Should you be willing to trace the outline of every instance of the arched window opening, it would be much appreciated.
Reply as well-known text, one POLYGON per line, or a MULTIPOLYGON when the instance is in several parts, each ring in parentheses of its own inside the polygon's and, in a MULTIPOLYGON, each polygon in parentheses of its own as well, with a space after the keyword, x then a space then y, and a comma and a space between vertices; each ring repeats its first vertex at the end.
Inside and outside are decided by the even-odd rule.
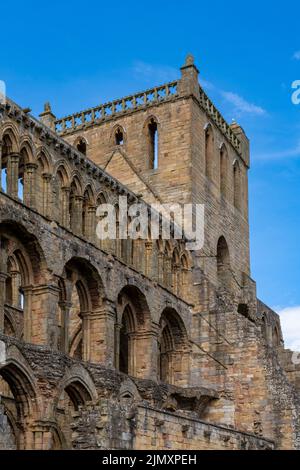
POLYGON ((12 305, 13 293, 12 278, 10 274, 8 274, 8 276, 6 279, 6 304, 11 305, 12 305))
POLYGON ((222 236, 218 239, 217 250, 217 272, 218 276, 219 284, 226 288, 230 288, 232 274, 231 276, 230 260, 229 251, 227 243, 224 237, 222 236))
POLYGON ((180 284, 180 293, 184 298, 187 294, 187 292, 189 284, 188 279, 189 281, 189 262, 186 254, 185 253, 181 256, 180 265, 180 275, 181 279, 180 284))
MULTIPOLYGON (((40 196, 36 201, 38 210, 45 216, 50 216, 51 211, 50 207, 51 203, 51 195, 50 197, 51 189, 51 183, 52 175, 51 175, 48 161, 44 153, 42 151, 37 160, 37 167, 36 188, 37 192, 40 196)), ((58 199, 61 206, 61 199, 58 199)))
POLYGON ((174 348, 172 336, 169 324, 165 324, 162 330, 159 343, 159 379, 165 383, 169 383, 171 379, 170 360, 170 356, 174 348))
POLYGON ((0 433, 0 449, 11 450, 16 450, 19 448, 17 427, 16 422, 18 418, 18 408, 14 396, 10 387, 8 383, 0 376, 0 418, 1 422, 0 433))
POLYGON ((235 161, 233 168, 234 191, 234 206, 238 209, 242 208, 241 207, 241 176, 240 167, 237 161, 235 161))
POLYGON ((214 150, 214 137, 211 125, 208 125, 205 131, 205 172, 207 177, 211 179, 212 177, 213 170, 214 150))
POLYGON ((14 256, 10 256, 7 261, 7 267, 6 290, 6 299, 5 303, 12 307, 20 310, 24 310, 24 294, 22 286, 23 284, 21 272, 22 267, 20 266, 16 257, 14 256))
POLYGON ((0 184, 1 188, 4 193, 7 193, 7 158, 6 158, 2 156, 1 167, 1 180, 0 184))
POLYGON ((126 374, 131 374, 133 373, 132 369, 133 353, 132 333, 134 332, 134 322, 133 313, 130 307, 126 305, 122 318, 122 322, 120 332, 119 357, 119 370, 126 374))
POLYGON ((125 286, 119 294, 118 299, 118 322, 116 325, 116 356, 115 358, 116 366, 122 372, 136 377, 145 378, 153 367, 151 352, 152 339, 146 334, 150 329, 151 318, 149 308, 144 295, 136 286, 125 286))
MULTIPOLYGON (((104 213, 101 217, 97 217, 97 211, 98 207, 103 205, 107 203, 105 195, 102 193, 100 193, 97 198, 96 205, 96 228, 98 222, 107 216, 107 212, 104 213)), ((109 239, 102 240, 101 237, 97 237, 97 243, 99 247, 100 248, 104 250, 109 251, 111 250, 111 244, 109 239)))
POLYGON ((172 282, 172 267, 171 269, 172 263, 172 252, 170 243, 167 241, 165 245, 164 255, 163 276, 164 285, 167 287, 170 287, 172 282))
POLYGON ((87 152, 87 145, 86 141, 82 138, 81 138, 77 141, 76 146, 77 150, 82 153, 82 154, 86 156, 87 152))
POLYGON ((160 320, 160 332, 158 340, 158 379, 164 383, 184 385, 187 381, 189 368, 188 353, 188 343, 186 331, 183 323, 180 317, 176 311, 168 307, 163 313, 160 320))
POLYGON ((67 173, 64 167, 60 166, 57 172, 53 189, 54 191, 53 202, 55 201, 56 205, 55 208, 56 214, 56 218, 59 223, 64 226, 69 226, 70 218, 69 220, 70 200, 70 191, 67 173))
POLYGON ((69 261, 65 267, 64 272, 59 284, 60 290, 59 301, 59 305, 61 312, 57 312, 58 332, 60 331, 60 339, 57 344, 61 344, 61 349, 72 357, 83 361, 93 360, 97 353, 96 349, 99 345, 98 338, 100 333, 93 328, 94 318, 89 317, 94 311, 98 312, 102 302, 102 283, 97 271, 90 263, 83 259, 79 258, 74 258, 69 261), (87 317, 90 321, 85 321, 87 317))
POLYGON ((124 136, 122 131, 121 128, 118 128, 115 133, 115 144, 118 146, 120 146, 124 144, 124 136))
POLYGON ((221 149, 220 150, 220 190, 222 195, 226 197, 227 191, 227 178, 228 158, 228 154, 225 145, 222 145, 221 149))
POLYGON ((70 189, 69 200, 69 212, 70 228, 75 234, 80 235, 82 234, 82 209, 83 199, 84 198, 80 197, 81 192, 80 188, 79 183, 77 179, 73 179, 70 189))
POLYGON ((11 439, 12 448, 16 448, 19 450, 24 450, 26 443, 25 435, 26 431, 24 424, 29 417, 36 413, 36 396, 29 370, 25 372, 26 368, 23 363, 20 368, 17 360, 10 361, 9 358, 6 364, 1 366, 0 373, 0 398, 1 406, 0 415, 3 409, 6 419, 1 419, 0 436, 0 448, 1 446, 1 430, 4 435, 5 440, 11 439), (3 424, 5 427, 3 431, 3 424))
POLYGON ((72 290, 71 299, 71 305, 69 321, 70 352, 70 355, 78 360, 83 360, 82 341, 82 310, 79 293, 83 291, 83 287, 78 280, 73 286, 72 290))
POLYGON ((96 224, 95 215, 96 209, 94 204, 94 200, 93 193, 91 187, 89 187, 84 191, 82 210, 82 234, 89 240, 93 241, 95 236, 96 224))
POLYGON ((158 167, 158 129, 157 122, 152 118, 149 123, 148 126, 149 151, 149 155, 150 167, 152 169, 157 169, 158 167))
POLYGON ((18 183, 18 197, 23 203, 24 201, 24 177, 25 159, 26 151, 24 150, 25 151, 21 151, 21 155, 19 161, 18 183))
POLYGON ((171 267, 172 284, 172 288, 175 294, 178 294, 180 281, 179 278, 180 269, 179 260, 179 254, 177 249, 174 249, 172 256, 171 267))
POLYGON ((73 423, 74 421, 74 413, 77 413, 81 407, 87 404, 87 402, 92 402, 92 398, 89 391, 86 387, 80 380, 75 380, 68 384, 65 388, 60 395, 56 407, 56 417, 59 427, 63 433, 64 443, 60 445, 66 449, 72 448, 73 423))
POLYGON ((8 193, 8 163, 9 155, 11 154, 13 146, 12 142, 8 135, 5 135, 3 138, 2 154, 1 165, 1 187, 3 192, 8 193))

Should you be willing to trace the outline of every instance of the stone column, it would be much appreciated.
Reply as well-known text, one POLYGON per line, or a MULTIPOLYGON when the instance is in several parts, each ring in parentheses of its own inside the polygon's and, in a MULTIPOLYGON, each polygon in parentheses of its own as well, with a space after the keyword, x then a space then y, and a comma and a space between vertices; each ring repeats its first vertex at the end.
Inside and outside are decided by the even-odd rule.
POLYGON ((82 360, 85 361, 89 361, 91 349, 90 340, 90 323, 91 313, 87 311, 88 312, 81 312, 80 315, 82 322, 82 360))
POLYGON ((66 354, 69 354, 69 326, 70 310, 72 306, 72 302, 61 302, 59 303, 59 307, 61 310, 61 328, 60 345, 60 351, 66 354))
POLYGON ((133 373, 135 377, 147 379, 156 380, 157 376, 157 366, 158 344, 158 326, 153 324, 151 327, 150 331, 138 332, 134 333, 131 341, 129 341, 133 343, 133 349, 131 352, 133 356, 133 373))
POLYGON ((52 113, 51 106, 49 102, 46 102, 44 105, 44 111, 39 115, 40 119, 40 121, 54 131, 55 131, 55 126, 56 116, 52 113))
POLYGON ((115 317, 116 319, 115 308, 113 302, 107 299, 103 302, 103 306, 96 311, 82 313, 83 348, 83 360, 103 364, 109 367, 114 367, 115 333, 115 317))
POLYGON ((153 246, 152 241, 146 241, 145 246, 145 275, 149 277, 155 277, 153 276, 152 267, 152 254, 153 246))
POLYGON ((42 210, 45 217, 51 218, 52 214, 51 201, 50 193, 51 195, 51 188, 50 184, 52 176, 50 173, 43 173, 42 176, 42 183, 43 201, 42 210))
POLYGON ((36 208, 36 171, 38 167, 38 165, 34 163, 30 162, 25 165, 24 178, 24 203, 30 207, 35 208, 36 208))
POLYGON ((25 286, 27 287, 23 287, 24 297, 24 341, 27 342, 31 343, 32 341, 32 286, 25 286))
POLYGON ((87 208, 87 212, 86 217, 87 217, 86 224, 86 238, 92 242, 95 242, 96 236, 96 207, 94 206, 90 206, 87 208))
POLYGON ((11 271, 10 273, 11 277, 12 289, 12 305, 17 308, 20 308, 20 290, 19 290, 21 286, 20 277, 20 272, 18 271, 11 271))
POLYGON ((4 331, 4 306, 6 298, 6 284, 7 274, 3 272, 0 272, 0 333, 3 333, 4 331))
POLYGON ((75 234, 80 236, 83 232, 82 221, 83 201, 83 197, 81 196, 75 195, 74 200, 74 211, 71 229, 75 234))
POLYGON ((164 285, 169 288, 170 288, 171 284, 171 259, 170 257, 165 255, 163 271, 163 279, 164 285))
POLYGON ((171 281, 172 283, 172 289, 174 294, 178 295, 179 291, 179 284, 180 280, 179 277, 180 269, 180 265, 178 264, 174 264, 173 267, 171 275, 172 277, 171 281))
POLYGON ((198 99, 200 96, 198 77, 199 71, 195 65, 193 56, 189 54, 186 58, 185 63, 181 68, 181 78, 178 85, 178 91, 179 95, 184 96, 195 95, 198 99))
POLYGON ((157 281, 161 284, 163 284, 164 269, 164 257, 163 253, 159 252, 158 253, 157 260, 158 266, 158 270, 157 281))
POLYGON ((56 201, 56 205, 58 203, 61 216, 59 221, 64 227, 69 228, 70 226, 69 202, 70 192, 70 188, 68 187, 62 187, 61 189, 62 197, 62 201, 56 201))
POLYGON ((120 366, 119 362, 120 356, 120 332, 122 328, 122 324, 118 323, 115 323, 114 332, 114 342, 115 346, 114 359, 114 364, 116 369, 119 370, 120 366))
POLYGON ((56 316, 57 310, 57 306, 59 302, 59 296, 60 288, 55 284, 50 285, 40 285, 30 289, 30 288, 23 289, 26 294, 25 297, 25 303, 24 320, 27 325, 26 330, 28 337, 27 341, 36 344, 48 345, 50 348, 57 349, 57 321, 56 316))
POLYGON ((18 188, 19 166, 19 162, 20 158, 19 154, 11 154, 8 156, 7 169, 7 194, 15 198, 18 198, 18 188))

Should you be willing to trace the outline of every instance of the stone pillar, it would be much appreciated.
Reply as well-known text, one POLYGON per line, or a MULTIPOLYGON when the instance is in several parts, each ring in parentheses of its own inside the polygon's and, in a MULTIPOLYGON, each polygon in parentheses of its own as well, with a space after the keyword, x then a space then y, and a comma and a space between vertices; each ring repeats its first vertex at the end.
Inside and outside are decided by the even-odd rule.
POLYGON ((59 222, 65 227, 68 228, 70 227, 70 221, 69 206, 70 188, 68 187, 63 187, 61 188, 62 194, 62 201, 56 201, 57 204, 59 204, 61 217, 59 222))
POLYGON ((80 315, 82 322, 82 360, 85 361, 89 361, 91 349, 90 340, 90 324, 91 312, 86 311, 88 312, 81 312, 80 315))
POLYGON ((24 203, 30 207, 35 208, 36 208, 36 172, 38 165, 34 163, 30 162, 25 165, 24 178, 24 203))
POLYGON ((46 102, 44 106, 44 111, 39 115, 40 119, 40 121, 54 131, 55 131, 55 126, 56 116, 52 113, 51 106, 49 102, 46 102))
POLYGON ((83 360, 97 363, 101 363, 109 367, 114 367, 115 331, 115 320, 116 316, 114 303, 107 299, 103 302, 103 306, 96 311, 92 312, 86 312, 82 313, 83 350, 83 360))
POLYGON ((11 280, 12 286, 12 305, 17 308, 19 308, 21 307, 20 302, 20 289, 21 285, 20 272, 18 271, 10 271, 11 280))
POLYGON ((15 198, 18 198, 18 187, 19 165, 19 161, 20 157, 19 154, 11 154, 8 156, 7 169, 7 194, 15 198))
POLYGON ((189 296, 189 290, 190 286, 188 284, 189 269, 185 267, 181 267, 180 269, 181 269, 179 277, 179 286, 178 293, 182 298, 187 299, 189 296))
POLYGON ((31 310, 32 304, 32 286, 25 286, 27 287, 23 287, 24 297, 24 341, 27 342, 31 343, 32 341, 32 308, 31 310))
POLYGON ((157 259, 158 267, 158 272, 157 281, 161 284, 163 284, 164 268, 164 257, 163 253, 159 252, 158 253, 157 259))
POLYGON ((3 272, 0 272, 0 333, 3 333, 4 331, 4 306, 6 298, 6 284, 7 274, 3 272))
POLYGON ((4 306, 6 299, 6 288, 7 268, 7 256, 8 258, 7 252, 4 245, 3 239, 0 236, 0 332, 2 333, 4 330, 4 306))
POLYGON ((27 338, 25 341, 37 344, 47 345, 54 349, 57 349, 57 322, 56 315, 60 289, 57 285, 53 284, 54 285, 42 285, 31 288, 23 289, 25 293, 25 300, 24 323, 25 323, 24 330, 26 330, 27 338))
POLYGON ((187 96, 193 95, 197 98, 200 98, 200 90, 199 86, 198 77, 199 72, 197 68, 194 64, 194 60, 193 56, 189 54, 186 58, 185 63, 181 68, 181 78, 178 85, 178 92, 180 95, 187 96))
POLYGON ((61 324, 60 347, 61 352, 66 353, 64 354, 69 354, 69 326, 70 310, 72 306, 72 302, 59 302, 59 307, 61 311, 61 324))
POLYGON ((86 219, 86 232, 85 234, 88 240, 92 241, 90 242, 95 242, 96 236, 96 207, 94 206, 90 206, 87 208, 86 219))
POLYGON ((152 241, 146 241, 145 244, 145 275, 149 277, 154 277, 153 275, 152 262, 152 258, 153 246, 152 241))
POLYGON ((169 256, 165 255, 163 270, 163 280, 165 287, 171 288, 171 259, 169 256))
POLYGON ((158 345, 158 325, 152 325, 151 330, 146 332, 136 332, 132 334, 132 338, 131 342, 133 343, 133 350, 131 351, 133 362, 133 375, 140 378, 155 380, 157 379, 157 367, 158 345))
POLYGON ((51 184, 50 186, 52 175, 49 173, 43 173, 42 176, 42 187, 43 197, 42 202, 43 200, 42 207, 42 211, 44 216, 48 218, 51 218, 52 214, 51 201, 51 184))
POLYGON ((114 359, 114 364, 116 369, 119 370, 120 366, 119 362, 120 356, 120 332, 122 328, 122 324, 118 323, 115 323, 114 332, 114 342, 115 346, 114 359))
POLYGON ((83 197, 81 196, 75 195, 74 200, 74 213, 72 214, 72 218, 71 222, 72 224, 71 229, 75 234, 80 236, 83 232, 82 221, 83 201, 83 197))

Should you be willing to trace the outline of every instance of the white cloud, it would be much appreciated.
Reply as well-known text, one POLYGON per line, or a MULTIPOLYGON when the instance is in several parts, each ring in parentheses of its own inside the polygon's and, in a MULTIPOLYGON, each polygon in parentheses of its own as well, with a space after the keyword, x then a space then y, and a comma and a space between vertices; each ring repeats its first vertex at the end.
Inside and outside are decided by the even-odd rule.
POLYGON ((257 154, 252 156, 257 160, 280 160, 286 158, 297 157, 295 158, 300 157, 300 142, 299 142, 293 147, 273 152, 257 154))
POLYGON ((287 307, 278 311, 281 319, 281 325, 286 348, 296 351, 300 351, 300 306, 295 306, 293 307, 287 307))
POLYGON ((300 60, 300 50, 296 51, 293 55, 293 59, 298 60, 300 60))
POLYGON ((239 95, 232 92, 222 91, 220 92, 223 98, 228 102, 233 105, 234 109, 235 112, 239 114, 265 115, 266 111, 261 107, 249 102, 239 95))
POLYGON ((200 78, 200 84, 204 89, 209 90, 215 90, 215 88, 214 84, 209 81, 206 80, 201 77, 200 78))
MULTIPOLYGON (((212 91, 217 96, 221 96, 230 106, 230 113, 234 113, 238 117, 245 114, 257 116, 261 116, 267 114, 265 110, 261 107, 249 102, 241 96, 233 92, 219 89, 211 82, 206 80, 200 76, 200 84, 207 92, 212 91)), ((165 65, 155 65, 140 61, 135 61, 132 68, 132 73, 135 79, 151 83, 151 85, 167 82, 175 79, 179 76, 179 69, 165 65)))

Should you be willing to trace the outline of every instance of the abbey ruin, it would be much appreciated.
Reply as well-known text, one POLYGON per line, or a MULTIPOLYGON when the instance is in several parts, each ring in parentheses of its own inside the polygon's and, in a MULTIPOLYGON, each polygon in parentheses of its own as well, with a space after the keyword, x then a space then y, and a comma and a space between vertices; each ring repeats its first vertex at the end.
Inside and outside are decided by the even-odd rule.
POLYGON ((38 119, 9 99, 0 106, 0 157, 1 179, 0 204, 0 449, 300 449, 300 365, 284 347, 279 316, 256 297, 256 285, 250 274, 248 200, 249 143, 243 129, 235 122, 229 125, 199 85, 198 72, 192 57, 188 55, 178 80, 62 118, 57 118, 48 103, 38 119), (99 240, 96 234, 97 207, 104 202, 117 206, 119 195, 126 196, 129 205, 141 200, 147 206, 154 203, 205 204, 204 247, 197 251, 187 250, 183 239, 99 240))

